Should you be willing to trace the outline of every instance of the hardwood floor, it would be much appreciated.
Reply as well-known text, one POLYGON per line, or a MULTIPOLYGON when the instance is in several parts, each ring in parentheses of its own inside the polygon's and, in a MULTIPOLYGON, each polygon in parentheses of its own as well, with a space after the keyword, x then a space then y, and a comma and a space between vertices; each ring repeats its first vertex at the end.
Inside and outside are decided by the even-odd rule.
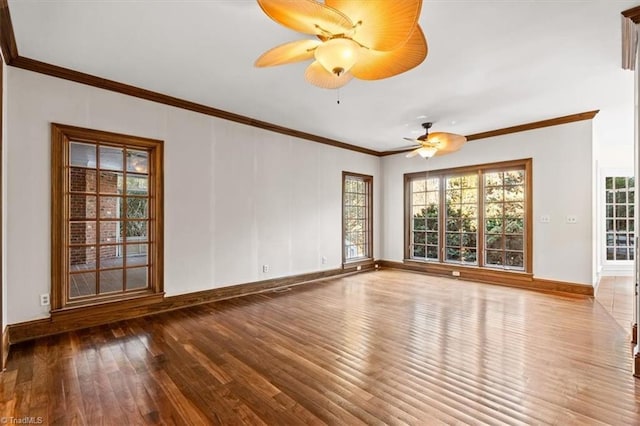
POLYGON ((634 286, 633 277, 629 276, 611 276, 601 278, 595 296, 597 301, 601 303, 603 306, 623 329, 626 333, 630 334, 633 321, 633 302, 634 286))
POLYGON ((615 424, 640 424, 640 387, 631 374, 631 348, 624 331, 616 327, 613 319, 594 298, 546 294, 506 287, 478 284, 391 270, 383 270, 294 287, 286 291, 249 296, 37 340, 12 346, 7 369, 0 377, 0 416, 42 417, 44 424, 264 424, 281 425, 304 424, 615 424))

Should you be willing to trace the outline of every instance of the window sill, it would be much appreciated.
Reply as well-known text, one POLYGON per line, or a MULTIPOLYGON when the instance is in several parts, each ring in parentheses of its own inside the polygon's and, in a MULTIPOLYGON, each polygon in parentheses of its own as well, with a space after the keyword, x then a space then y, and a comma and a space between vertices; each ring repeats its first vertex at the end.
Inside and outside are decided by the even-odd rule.
POLYGON ((75 318, 82 319, 89 317, 98 321, 104 316, 109 316, 115 312, 128 311, 134 311, 139 308, 158 303, 164 301, 164 293, 155 293, 146 292, 134 294, 128 297, 121 297, 108 299, 89 301, 76 304, 72 304, 60 309, 55 309, 51 311, 51 320, 55 322, 63 320, 68 321, 75 318))

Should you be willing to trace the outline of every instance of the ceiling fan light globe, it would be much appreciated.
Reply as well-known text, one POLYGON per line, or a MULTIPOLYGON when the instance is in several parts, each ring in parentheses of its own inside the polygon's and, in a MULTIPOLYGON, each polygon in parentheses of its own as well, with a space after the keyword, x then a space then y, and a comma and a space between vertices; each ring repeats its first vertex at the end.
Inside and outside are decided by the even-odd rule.
POLYGON ((315 58, 326 70, 335 75, 339 76, 349 71, 357 61, 360 47, 357 43, 350 39, 346 38, 335 38, 326 41, 315 49, 315 58))
POLYGON ((418 149, 418 153, 421 157, 426 159, 430 158, 434 156, 438 150, 434 147, 422 147, 418 149))

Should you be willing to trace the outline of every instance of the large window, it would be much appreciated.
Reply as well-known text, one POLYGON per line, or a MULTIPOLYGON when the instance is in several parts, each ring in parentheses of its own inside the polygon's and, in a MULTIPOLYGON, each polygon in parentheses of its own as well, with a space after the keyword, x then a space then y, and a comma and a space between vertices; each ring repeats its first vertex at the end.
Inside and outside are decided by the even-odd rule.
POLYGON ((635 186, 634 177, 610 177, 605 177, 605 205, 606 237, 605 241, 606 257, 607 261, 629 261, 634 260, 634 241, 635 225, 634 220, 635 186))
POLYGON ((53 190, 52 194, 53 224, 53 310, 57 309, 100 302, 138 297, 162 292, 162 142, 152 140, 53 124, 53 190))
POLYGON ((531 159, 469 167, 416 173, 405 175, 406 210, 405 233, 407 239, 405 258, 412 260, 522 271, 530 271, 531 240, 529 227, 531 223, 530 189, 531 177, 531 159))
POLYGON ((370 176, 346 172, 343 172, 343 263, 371 259, 373 255, 372 248, 372 186, 373 178, 370 176))

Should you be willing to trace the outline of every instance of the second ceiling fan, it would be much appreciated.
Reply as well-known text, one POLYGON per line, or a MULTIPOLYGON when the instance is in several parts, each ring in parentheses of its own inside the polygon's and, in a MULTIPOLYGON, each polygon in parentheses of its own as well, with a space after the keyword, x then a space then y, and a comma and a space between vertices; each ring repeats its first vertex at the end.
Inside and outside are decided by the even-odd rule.
POLYGON ((403 138, 406 140, 411 141, 418 145, 417 147, 413 146, 402 149, 399 151, 405 151, 408 149, 415 148, 405 156, 409 158, 419 155, 423 158, 427 159, 436 156, 448 154, 457 151, 463 146, 466 141, 466 137, 461 135, 443 132, 437 132, 429 133, 429 130, 432 126, 433 122, 426 122, 421 125, 425 130, 425 134, 415 138, 403 138))

